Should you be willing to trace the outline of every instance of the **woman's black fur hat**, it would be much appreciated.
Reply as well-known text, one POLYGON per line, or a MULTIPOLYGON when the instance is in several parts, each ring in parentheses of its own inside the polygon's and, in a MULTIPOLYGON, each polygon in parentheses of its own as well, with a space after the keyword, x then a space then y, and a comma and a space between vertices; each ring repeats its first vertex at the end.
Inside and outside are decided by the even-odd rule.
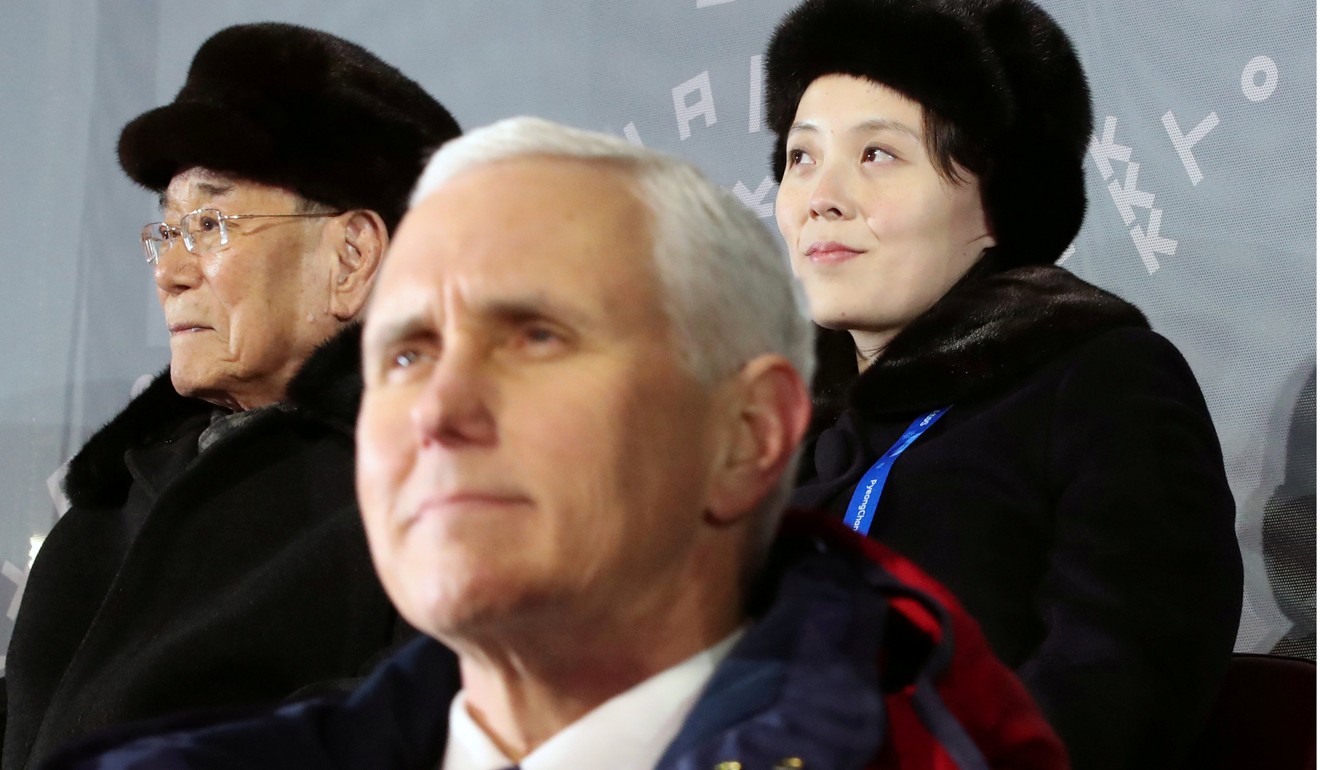
POLYGON ((176 173, 197 166, 293 191, 307 199, 343 210, 364 208, 376 211, 392 231, 406 209, 408 196, 429 154, 462 131, 446 109, 409 78, 362 47, 322 31, 289 24, 263 23, 227 27, 210 37, 196 53, 183 86, 172 103, 139 115, 122 130, 118 146, 119 163, 131 179, 152 190, 162 192, 176 173))
POLYGON ((978 180, 1004 265, 1054 263, 1080 230, 1086 205, 1082 163, 1093 131, 1090 95, 1083 69, 1067 36, 1045 12, 1028 0, 807 0, 784 18, 771 40, 766 58, 767 117, 778 138, 771 164, 779 180, 785 169, 785 141, 802 95, 813 80, 826 74, 854 74, 889 87, 951 122, 983 148, 990 164, 978 180))

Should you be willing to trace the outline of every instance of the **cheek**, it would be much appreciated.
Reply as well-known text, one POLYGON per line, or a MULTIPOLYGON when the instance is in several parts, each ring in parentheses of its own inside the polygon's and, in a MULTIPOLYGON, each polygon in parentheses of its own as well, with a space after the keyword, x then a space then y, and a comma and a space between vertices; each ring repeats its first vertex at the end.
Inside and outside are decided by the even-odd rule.
POLYGON ((628 449, 618 444, 619 412, 609 401, 608 395, 595 388, 580 387, 572 396, 529 400, 530 409, 522 415, 506 414, 502 432, 509 447, 518 447, 516 463, 527 468, 540 467, 540 478, 536 481, 551 490, 556 504, 571 509, 560 513, 567 516, 589 514, 606 505, 616 491, 617 456, 628 449))
POLYGON ((220 304, 227 307, 238 298, 250 293, 259 276, 233 252, 223 251, 204 261, 201 267, 204 285, 220 304))
POLYGON ((639 410, 602 376, 545 388, 538 396, 519 400, 526 407, 503 415, 501 431, 505 446, 514 450, 514 468, 537 469, 531 482, 555 512, 554 529, 562 529, 558 536, 572 542, 611 539, 623 523, 616 511, 627 510, 628 501, 646 493, 638 487, 648 464, 656 464, 654 454, 645 454, 662 436, 654 435, 655 428, 642 421, 646 414, 639 410))
POLYGON ((231 315, 243 313, 259 317, 273 317, 281 311, 298 305, 309 281, 303 274, 307 267, 302 260, 298 243, 287 239, 273 239, 269 242, 251 242, 264 235, 238 236, 248 239, 249 243, 237 242, 232 245, 246 247, 223 250, 202 265, 205 283, 215 301, 231 315))
POLYGON ((636 511, 639 515, 620 519, 619 527, 630 529, 637 525, 647 526, 645 512, 657 508, 673 513, 672 509, 682 498, 687 505, 686 496, 680 491, 698 488, 702 472, 700 465, 702 433, 699 416, 704 413, 704 404, 683 389, 649 388, 644 384, 635 388, 631 398, 611 404, 609 411, 602 411, 595 429, 602 438, 596 444, 592 455, 601 467, 611 469, 613 502, 624 510, 636 511), (662 409, 656 407, 661 404, 668 405, 662 409))
POLYGON ((896 238, 901 237, 918 244, 928 244, 930 248, 942 251, 950 249, 950 245, 970 239, 964 236, 974 228, 974 210, 979 211, 979 201, 968 199, 959 191, 951 191, 942 185, 929 183, 907 185, 900 194, 887 195, 868 201, 866 208, 868 225, 874 231, 896 238))
POLYGON ((406 399, 397 393, 383 394, 373 391, 364 396, 356 432, 356 483, 362 511, 368 522, 386 516, 393 498, 410 466, 413 453, 413 446, 408 426, 406 399))
POLYGON ((777 225, 781 234, 790 247, 790 251, 797 251, 792 248, 796 241, 802 225, 804 205, 799 199, 801 195, 797 189, 797 185, 791 182, 783 182, 780 187, 776 197, 775 206, 775 216, 777 225))
POLYGON ((895 194, 890 190, 887 194, 876 195, 859 204, 864 212, 867 228, 879 239, 894 239, 919 237, 930 228, 928 221, 928 213, 923 207, 923 203, 910 194, 895 194))
POLYGON ((201 271, 208 281, 213 284, 218 281, 222 282, 229 272, 229 266, 234 260, 234 252, 222 249, 201 260, 201 271))
POLYGON ((400 539, 399 530, 392 525, 399 497, 405 484, 413 450, 406 424, 406 413, 401 400, 392 394, 387 397, 375 391, 368 391, 364 396, 356 428, 356 453, 355 478, 358 502, 372 557, 387 593, 398 603, 408 600, 399 590, 408 583, 407 576, 396 574, 414 569, 413 559, 405 557, 406 542, 400 539))
POLYGON ((804 258, 798 254, 798 249, 793 248, 790 243, 789 252, 789 264, 791 272, 794 278, 799 281, 804 281, 804 258))
POLYGON ((980 200, 979 188, 969 187, 959 189, 950 193, 950 197, 946 202, 948 224, 947 229, 950 233, 956 235, 959 245, 964 245, 990 233, 987 218, 980 200))

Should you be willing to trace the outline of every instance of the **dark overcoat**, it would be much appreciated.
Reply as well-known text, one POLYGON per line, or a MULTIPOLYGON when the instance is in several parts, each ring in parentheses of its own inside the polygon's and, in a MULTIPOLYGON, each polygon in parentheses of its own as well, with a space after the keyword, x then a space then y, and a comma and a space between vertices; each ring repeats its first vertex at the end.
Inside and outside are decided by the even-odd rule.
POLYGON ((1220 446, 1197 381, 1176 348, 1150 329, 1138 309, 1054 266, 1032 266, 999 271, 979 267, 893 340, 881 358, 853 381, 818 380, 819 431, 806 448, 794 505, 820 506, 843 517, 861 477, 919 416, 949 405, 949 411, 899 457, 884 485, 870 536, 892 546, 948 586, 980 623, 996 654, 1018 672, 1082 769, 1163 768, 1186 750, 1211 706, 1234 644, 1242 597, 1242 567, 1234 530, 1235 507, 1225 476, 1220 446))
MULTIPOLYGON (((656 767, 660 770, 705 770, 728 767, 839 770, 932 770, 987 768, 998 770, 1067 770, 1065 751, 1015 676, 993 657, 974 623, 941 586, 893 552, 819 515, 788 515, 765 569, 748 597, 751 614, 742 637, 717 668, 656 767)), ((379 667, 351 696, 327 696, 219 721, 208 715, 185 716, 96 736, 53 759, 47 770, 111 770, 239 767, 257 770, 367 768, 386 770, 432 770, 441 766, 446 749, 449 707, 461 684, 454 654, 434 640, 420 636, 379 667)), ((639 767, 623 751, 618 767, 639 767)))
POLYGON ((54 526, 33 565, 8 651, 6 680, 8 711, 3 758, 5 770, 32 765, 69 740, 107 726, 193 708, 236 706, 272 701, 364 674, 406 630, 383 592, 372 567, 354 496, 354 421, 361 394, 356 326, 321 347, 294 378, 285 404, 260 410, 199 453, 197 440, 215 411, 208 403, 178 395, 165 372, 87 443, 71 463, 64 487, 73 506, 54 526))

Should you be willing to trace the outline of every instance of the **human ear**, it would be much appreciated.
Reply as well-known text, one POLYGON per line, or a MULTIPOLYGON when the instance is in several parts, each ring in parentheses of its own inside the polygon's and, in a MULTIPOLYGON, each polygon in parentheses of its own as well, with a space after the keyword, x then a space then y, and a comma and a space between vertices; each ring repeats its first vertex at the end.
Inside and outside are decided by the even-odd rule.
POLYGON ((811 405, 809 393, 800 375, 788 360, 778 354, 764 354, 745 364, 735 377, 729 414, 730 428, 721 464, 717 471, 706 510, 709 517, 719 523, 730 524, 749 515, 780 480, 803 437, 810 419, 811 405))
POLYGON ((365 306, 376 274, 379 269, 389 238, 384 222, 376 212, 369 210, 356 210, 344 214, 342 238, 336 238, 333 247, 335 259, 332 267, 331 312, 339 321, 349 321, 357 317, 365 306))

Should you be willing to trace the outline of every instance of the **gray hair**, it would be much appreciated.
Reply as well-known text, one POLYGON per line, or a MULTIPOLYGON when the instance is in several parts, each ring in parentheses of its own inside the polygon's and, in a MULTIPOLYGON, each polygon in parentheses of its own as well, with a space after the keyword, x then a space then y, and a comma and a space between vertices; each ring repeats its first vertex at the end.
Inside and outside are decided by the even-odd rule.
MULTIPOLYGON (((780 353, 796 368, 805 382, 810 382, 815 365, 812 329, 804 302, 780 245, 758 218, 731 194, 712 183, 693 165, 606 134, 574 129, 534 117, 509 118, 449 141, 431 158, 412 193, 411 207, 454 177, 471 168, 522 157, 537 156, 606 163, 627 173, 634 183, 635 194, 652 215, 654 265, 661 285, 664 309, 686 362, 694 375, 708 382, 730 375, 758 354, 780 353)), ((790 463, 778 488, 763 502, 763 507, 777 513, 791 488, 797 461, 790 463)))
POLYGON ((708 381, 730 374, 756 355, 768 352, 783 354, 809 382, 814 364, 812 340, 808 317, 780 247, 760 221, 732 195, 709 182, 694 166, 609 135, 571 128, 537 118, 521 117, 501 121, 448 142, 431 158, 412 193, 411 207, 454 177, 471 168, 521 157, 538 156, 607 163, 627 173, 635 183, 634 191, 653 216, 655 267, 663 289, 665 310, 693 374, 708 381))

